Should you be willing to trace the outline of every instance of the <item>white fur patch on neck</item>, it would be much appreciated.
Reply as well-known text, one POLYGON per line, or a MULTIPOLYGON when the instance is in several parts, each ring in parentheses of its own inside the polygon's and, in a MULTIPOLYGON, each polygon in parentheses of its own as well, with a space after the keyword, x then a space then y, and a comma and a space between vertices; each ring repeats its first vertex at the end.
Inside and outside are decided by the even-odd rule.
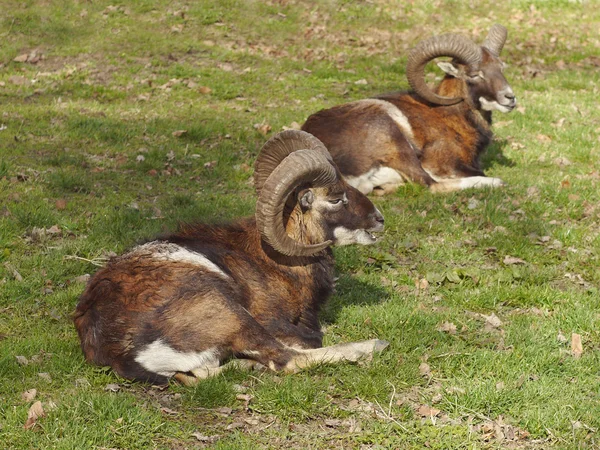
POLYGON ((134 248, 133 253, 149 253, 152 258, 166 261, 183 262, 195 265, 200 266, 210 271, 218 274, 226 278, 230 277, 224 272, 214 263, 201 253, 195 252, 178 245, 170 243, 158 241, 153 241, 134 248))
POLYGON ((379 99, 366 99, 353 102, 356 104, 367 106, 371 106, 371 105, 379 107, 383 111, 391 118, 392 118, 397 125, 412 139, 414 138, 412 128, 407 118, 398 107, 391 103, 387 101, 379 99))
POLYGON ((201 368, 214 368, 219 366, 218 352, 215 347, 201 352, 181 352, 174 349, 168 345, 161 339, 160 338, 148 345, 136 355, 135 361, 148 371, 167 377, 173 376, 177 372, 186 372, 201 368))
POLYGON ((373 235, 365 230, 361 229, 351 230, 341 226, 335 228, 333 232, 335 240, 335 245, 340 246, 354 244, 368 245, 373 243, 377 240, 373 235))
POLYGON ((480 97, 479 100, 481 104, 481 108, 486 111, 499 111, 505 113, 510 112, 511 108, 502 105, 496 101, 489 101, 484 98, 485 97, 480 97))

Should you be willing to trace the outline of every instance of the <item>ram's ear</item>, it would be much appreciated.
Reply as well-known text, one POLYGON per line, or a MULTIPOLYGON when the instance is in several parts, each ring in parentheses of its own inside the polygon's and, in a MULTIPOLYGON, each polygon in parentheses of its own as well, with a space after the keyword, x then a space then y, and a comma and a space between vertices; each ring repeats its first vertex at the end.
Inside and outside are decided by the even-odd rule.
POLYGON ((298 196, 300 204, 303 210, 307 210, 311 208, 314 201, 314 194, 311 189, 304 189, 298 193, 298 196))
POLYGON ((450 62, 446 61, 439 61, 441 62, 437 62, 438 67, 447 74, 454 77, 459 78, 460 76, 460 71, 455 65, 450 62))

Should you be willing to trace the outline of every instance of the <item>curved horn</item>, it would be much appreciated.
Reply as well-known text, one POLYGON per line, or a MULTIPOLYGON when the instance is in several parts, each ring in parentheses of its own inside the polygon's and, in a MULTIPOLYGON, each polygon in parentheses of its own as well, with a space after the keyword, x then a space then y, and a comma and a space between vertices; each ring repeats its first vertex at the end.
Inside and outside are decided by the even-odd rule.
POLYGON ((433 92, 427 85, 424 79, 424 69, 426 64, 433 59, 442 56, 447 56, 455 58, 461 63, 473 68, 478 66, 481 60, 481 49, 469 39, 461 35, 452 33, 432 37, 421 42, 410 52, 408 59, 406 73, 407 78, 412 88, 419 96, 432 103, 440 105, 449 105, 456 104, 464 99, 458 97, 454 98, 441 96, 433 92))
POLYGON ((273 171, 282 161, 285 157, 294 152, 301 149, 309 149, 321 151, 331 162, 332 158, 328 151, 321 141, 313 135, 303 131, 297 130, 287 130, 277 134, 266 142, 262 148, 255 162, 254 181, 256 191, 259 195, 266 180, 273 171))
POLYGON ((482 45, 482 46, 486 48, 495 56, 499 56, 502 50, 507 37, 507 30, 504 26, 497 24, 493 25, 488 34, 488 35, 482 45))
POLYGON ((295 188, 304 183, 309 183, 314 187, 324 187, 334 183, 338 180, 336 169, 332 166, 327 157, 317 150, 302 149, 296 151, 288 156, 276 167, 265 181, 259 195, 256 207, 256 222, 261 235, 276 251, 289 256, 310 256, 326 248, 332 244, 331 240, 316 244, 304 244, 296 241, 287 234, 283 221, 283 213, 286 201, 295 188))

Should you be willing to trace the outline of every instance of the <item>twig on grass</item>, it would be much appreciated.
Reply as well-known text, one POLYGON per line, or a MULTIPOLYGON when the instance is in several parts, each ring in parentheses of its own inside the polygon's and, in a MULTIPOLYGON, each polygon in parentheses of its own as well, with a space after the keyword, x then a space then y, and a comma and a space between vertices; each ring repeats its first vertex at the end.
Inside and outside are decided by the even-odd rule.
POLYGON ((66 255, 65 254, 64 259, 75 260, 79 260, 87 262, 99 267, 102 267, 107 260, 108 262, 108 258, 101 258, 93 259, 93 260, 81 257, 74 255, 66 255))
POLYGON ((10 35, 11 32, 16 19, 17 18, 13 18, 13 19, 9 27, 8 31, 2 34, 2 37, 6 37, 6 36, 10 35))
POLYGON ((381 412, 375 411, 377 416, 383 416, 383 418, 394 423, 400 427, 400 428, 407 433, 410 433, 408 429, 392 416, 391 408, 392 410, 392 404, 396 394, 396 389, 393 383, 387 381, 387 383, 391 385, 393 390, 388 407, 387 413, 377 400, 375 402, 379 408, 381 412))

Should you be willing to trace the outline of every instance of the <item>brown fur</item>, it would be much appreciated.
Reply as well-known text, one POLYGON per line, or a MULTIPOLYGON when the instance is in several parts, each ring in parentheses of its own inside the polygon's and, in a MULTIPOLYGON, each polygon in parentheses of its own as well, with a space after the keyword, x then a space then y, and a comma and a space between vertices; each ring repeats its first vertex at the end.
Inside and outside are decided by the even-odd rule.
POLYGON ((439 94, 448 97, 463 97, 465 101, 451 106, 438 106, 430 104, 412 92, 401 92, 383 95, 376 98, 396 106, 407 119, 412 130, 412 136, 403 129, 379 106, 355 102, 320 111, 310 116, 301 128, 320 139, 329 150, 343 175, 349 177, 357 177, 379 167, 389 167, 399 172, 403 179, 429 187, 437 191, 454 190, 455 183, 442 188, 434 179, 457 179, 485 175, 480 166, 480 157, 492 140, 491 113, 480 108, 479 97, 495 100, 496 92, 508 85, 502 74, 501 61, 482 47, 483 60, 481 66, 484 81, 472 81, 465 72, 465 67, 454 62, 461 72, 458 78, 447 75, 436 89, 439 94))
MULTIPOLYGON (((333 258, 330 248, 312 257, 290 257, 279 254, 263 241, 252 218, 228 225, 215 226, 196 224, 182 226, 179 232, 161 237, 159 242, 202 255, 222 271, 225 276, 205 266, 181 260, 165 260, 156 256, 156 247, 138 246, 128 253, 112 260, 92 277, 76 308, 74 319, 86 360, 101 365, 110 365, 123 377, 162 383, 167 381, 167 375, 147 370, 136 358, 149 345, 159 340, 180 354, 213 351, 220 363, 233 356, 250 358, 265 366, 278 370, 302 365, 291 362, 300 352, 290 347, 310 349, 322 347, 322 335, 318 319, 318 311, 333 290, 333 258)), ((351 229, 380 229, 383 219, 368 198, 340 180, 332 189, 315 189, 315 195, 324 200, 346 193, 349 200, 347 206, 334 213, 314 207, 304 211, 298 202, 286 219, 289 233, 307 245, 333 238, 333 229, 339 224, 351 229)), ((187 383, 189 375, 179 377, 187 383)), ((219 373, 209 368, 205 373, 219 373)))

